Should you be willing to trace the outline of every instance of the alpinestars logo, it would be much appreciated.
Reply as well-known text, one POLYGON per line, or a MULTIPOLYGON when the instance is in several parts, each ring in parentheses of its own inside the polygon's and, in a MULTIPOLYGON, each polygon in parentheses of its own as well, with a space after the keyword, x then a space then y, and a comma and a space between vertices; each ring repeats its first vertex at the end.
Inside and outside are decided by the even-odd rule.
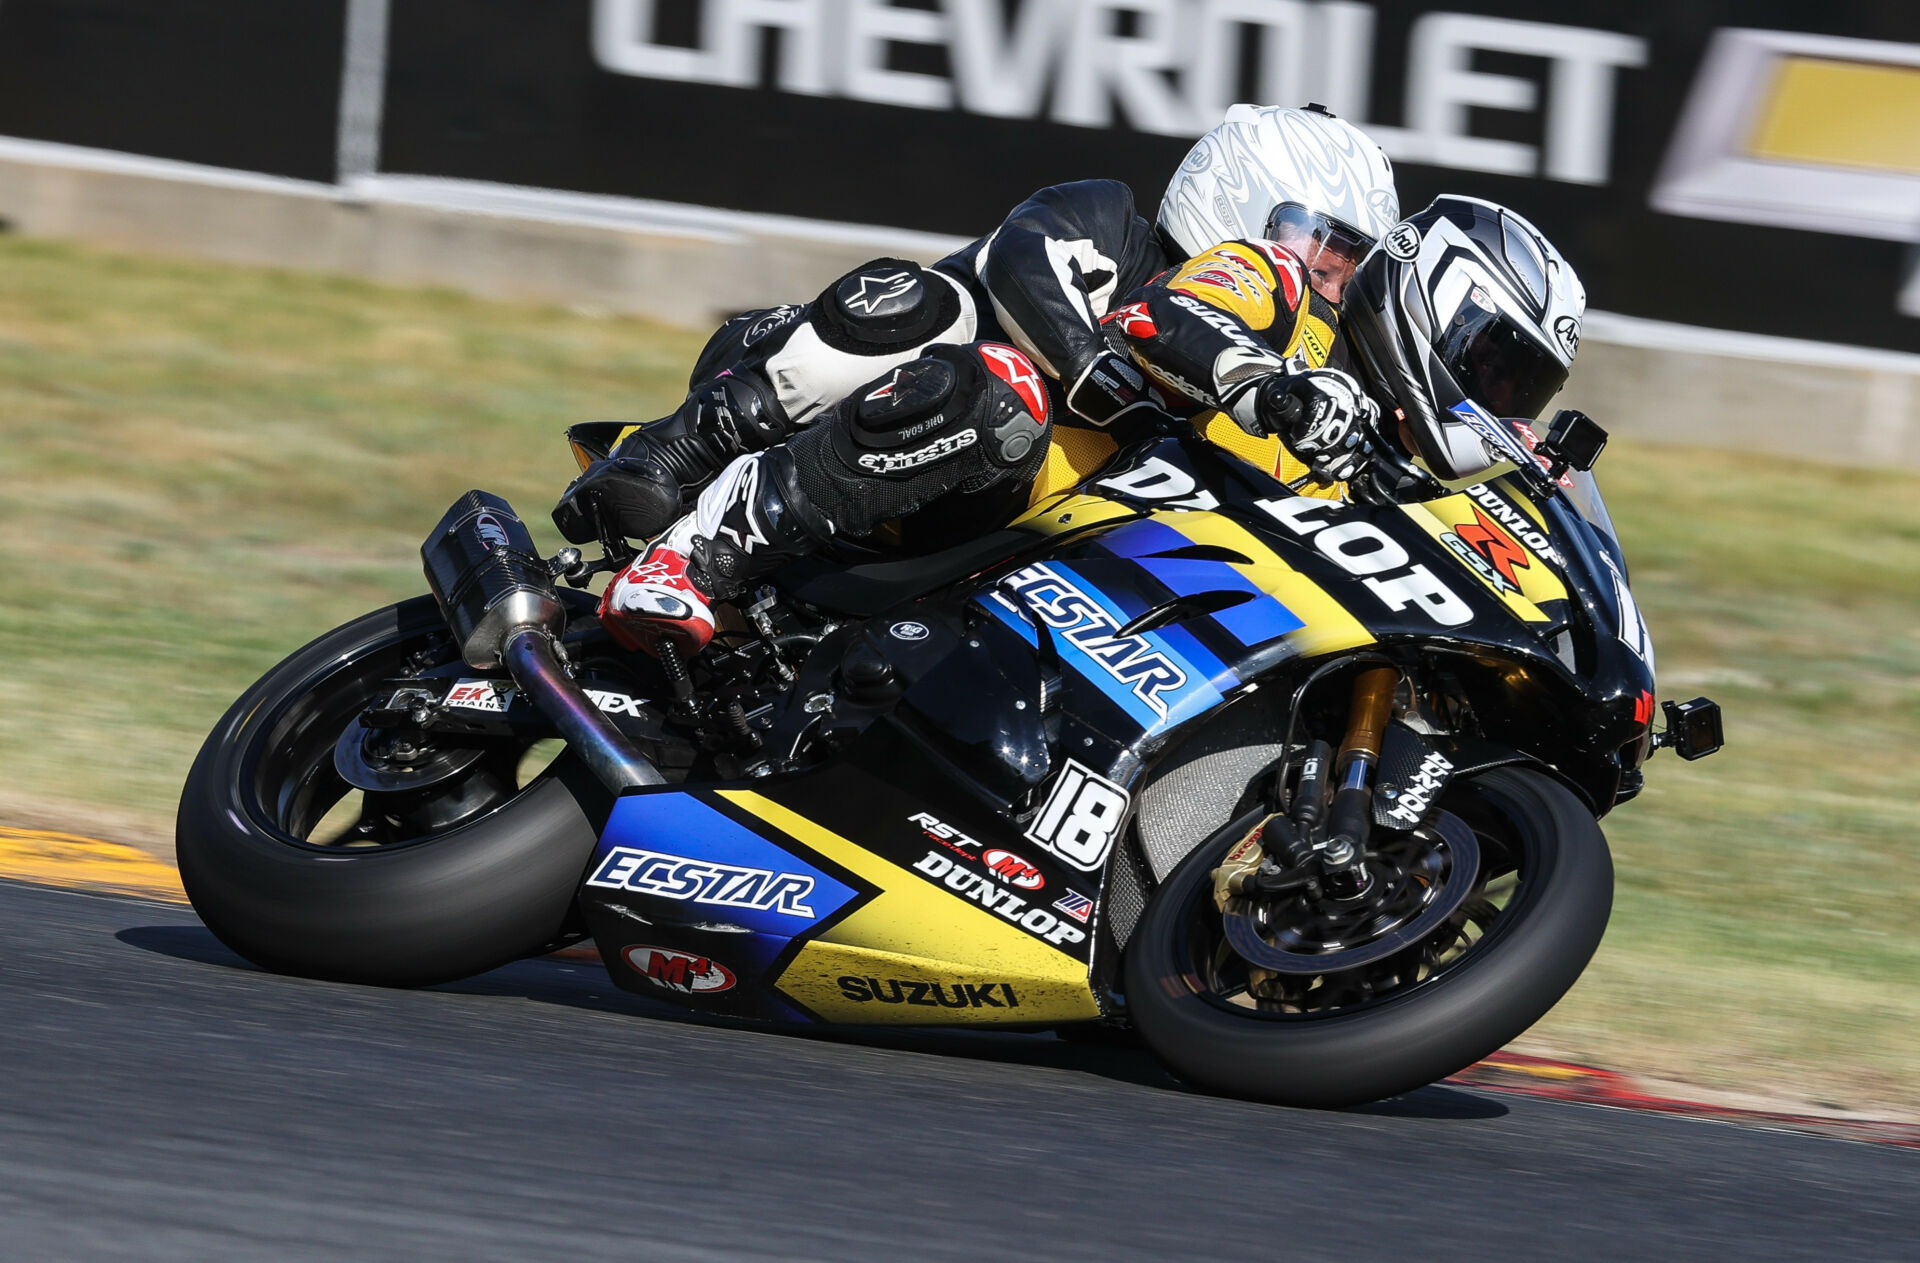
POLYGON ((996 592, 993 597, 1019 613, 1031 611, 1164 719, 1168 705, 1162 694, 1177 691, 1188 683, 1188 674, 1142 635, 1116 637, 1120 625, 1102 605, 1047 564, 1036 564, 1010 574, 1001 584, 1017 592, 1025 609, 1009 600, 1003 592, 996 592))
POLYGON ((979 353, 989 369, 1015 390, 1035 420, 1044 422, 1047 414, 1047 399, 1043 383, 1037 369, 1025 355, 1010 347, 995 345, 984 345, 979 348, 979 353))
POLYGON ((871 316, 883 303, 908 293, 918 284, 912 272, 901 271, 884 275, 862 275, 859 279, 859 290, 844 299, 846 306, 871 316))
POLYGON ((767 545, 769 541, 756 517, 760 464, 758 460, 739 460, 722 475, 723 481, 708 489, 726 506, 720 512, 720 524, 714 535, 729 537, 741 553, 751 554, 756 545, 767 545), (727 487, 724 481, 730 477, 732 485, 727 487))
POLYGON ((1105 319, 1117 323, 1126 335, 1137 338, 1153 338, 1159 332, 1145 303, 1134 303, 1117 309, 1105 319))
POLYGON ((867 453, 859 457, 858 464, 864 469, 877 473, 888 473, 915 468, 932 463, 975 444, 979 438, 977 430, 970 428, 957 434, 941 437, 923 447, 907 453, 867 453))

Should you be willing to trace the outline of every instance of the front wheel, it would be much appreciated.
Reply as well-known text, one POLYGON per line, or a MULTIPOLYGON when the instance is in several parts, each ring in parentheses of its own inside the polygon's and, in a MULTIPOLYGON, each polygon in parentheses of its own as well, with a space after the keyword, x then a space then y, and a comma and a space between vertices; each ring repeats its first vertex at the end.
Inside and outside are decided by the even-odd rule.
POLYGON ((446 771, 428 790, 387 794, 355 792, 338 770, 337 750, 353 743, 360 713, 381 697, 383 681, 457 658, 435 602, 424 596, 369 614, 320 638, 279 664, 234 704, 209 736, 189 774, 179 807, 176 847, 183 884, 201 920, 229 947, 269 970, 383 985, 426 985, 482 972, 545 947, 567 933, 576 891, 611 800, 604 789, 564 751, 538 774, 528 774, 539 755, 530 742, 494 741, 476 748, 428 751, 446 771))
POLYGON ((1573 985, 1601 940, 1611 908, 1612 866, 1604 837, 1588 809, 1562 784, 1538 772, 1500 768, 1457 787, 1445 805, 1470 828, 1479 853, 1472 886, 1443 926, 1388 957, 1318 975, 1278 975, 1251 967, 1233 951, 1213 898, 1212 875, 1236 837, 1222 836, 1195 850, 1156 892, 1127 949, 1125 975, 1128 1007, 1144 1040, 1177 1074, 1214 1091, 1289 1105, 1332 1109, 1402 1093, 1457 1072, 1499 1049, 1539 1020, 1573 985))

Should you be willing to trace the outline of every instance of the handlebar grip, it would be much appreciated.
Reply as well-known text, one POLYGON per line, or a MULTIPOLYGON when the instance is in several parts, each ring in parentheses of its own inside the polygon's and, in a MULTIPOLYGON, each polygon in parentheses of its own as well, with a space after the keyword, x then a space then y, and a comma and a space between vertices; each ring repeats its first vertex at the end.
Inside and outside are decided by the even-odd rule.
POLYGON ((1296 395, 1288 393, 1262 401, 1266 406, 1262 408, 1269 428, 1274 434, 1296 431, 1303 421, 1305 413, 1305 402, 1296 395))

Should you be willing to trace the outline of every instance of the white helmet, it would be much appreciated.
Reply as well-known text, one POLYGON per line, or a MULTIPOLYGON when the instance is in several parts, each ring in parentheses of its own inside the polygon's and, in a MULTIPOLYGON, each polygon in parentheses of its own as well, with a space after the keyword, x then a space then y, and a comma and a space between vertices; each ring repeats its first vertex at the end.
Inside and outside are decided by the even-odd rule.
POLYGON ((1376 401, 1403 419, 1415 453, 1445 480, 1476 476, 1504 457, 1483 443, 1472 406, 1498 417, 1535 419, 1566 382, 1579 342, 1585 306, 1585 289, 1567 260, 1532 224, 1504 207, 1474 198, 1446 195, 1390 230, 1353 276, 1342 311, 1342 332, 1376 401))
POLYGON ((1314 232, 1316 225, 1351 239, 1364 254, 1400 217, 1391 164, 1382 150, 1358 129, 1316 104, 1297 109, 1236 104, 1228 110, 1223 122, 1198 140, 1174 175, 1159 206, 1158 223, 1164 234, 1189 257, 1227 240, 1273 238, 1279 213, 1291 207, 1298 226, 1314 232))

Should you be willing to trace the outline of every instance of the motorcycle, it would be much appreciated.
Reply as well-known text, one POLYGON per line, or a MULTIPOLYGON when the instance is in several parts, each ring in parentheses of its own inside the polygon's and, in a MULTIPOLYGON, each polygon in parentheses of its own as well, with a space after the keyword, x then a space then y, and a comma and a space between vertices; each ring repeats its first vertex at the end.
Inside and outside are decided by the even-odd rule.
MULTIPOLYGON (((543 559, 509 504, 476 490, 451 507, 421 549, 431 594, 360 617, 293 654, 239 698, 206 740, 182 792, 177 843, 182 880, 200 917, 233 950, 273 971, 412 987, 463 977, 590 937, 617 985, 701 1011, 770 1021, 1130 1028, 1174 1073, 1206 1090, 1322 1108, 1389 1097, 1455 1073, 1520 1035, 1566 993, 1597 947, 1610 914, 1613 868, 1597 819, 1636 794, 1656 748, 1698 759, 1721 745, 1719 708, 1705 698, 1667 704, 1657 731, 1652 642, 1630 594, 1622 549, 1590 471, 1606 436, 1580 413, 1562 412, 1545 438, 1467 405, 1461 414, 1511 470, 1460 490, 1443 487, 1386 447, 1347 503, 1304 495, 1170 421, 1004 528, 924 556, 837 553, 798 563, 723 609, 718 636, 698 657, 624 653, 599 624, 584 584, 632 557, 623 539, 543 559)), ((620 427, 594 422, 568 430, 581 464, 606 453, 620 427)))

